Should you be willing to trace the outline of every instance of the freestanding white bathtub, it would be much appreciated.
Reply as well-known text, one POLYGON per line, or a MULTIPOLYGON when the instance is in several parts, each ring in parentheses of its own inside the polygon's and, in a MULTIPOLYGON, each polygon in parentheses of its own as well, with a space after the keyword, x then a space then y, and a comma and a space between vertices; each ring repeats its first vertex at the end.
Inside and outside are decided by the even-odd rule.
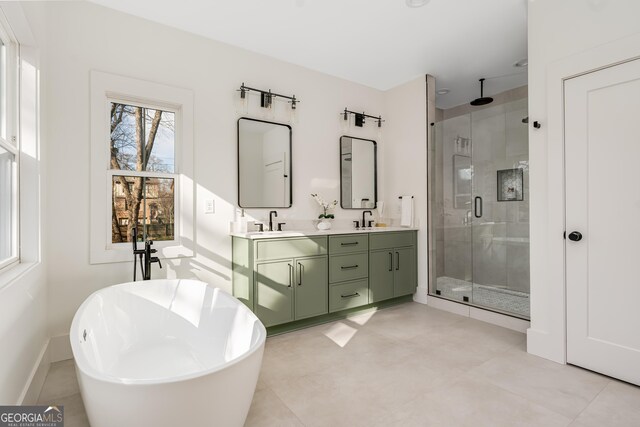
POLYGON ((250 310, 236 299, 221 290, 195 280, 155 280, 120 284, 97 291, 84 302, 75 314, 70 331, 70 338, 81 392, 91 427, 160 426, 243 426, 255 389, 262 361, 266 332, 264 326, 250 310))

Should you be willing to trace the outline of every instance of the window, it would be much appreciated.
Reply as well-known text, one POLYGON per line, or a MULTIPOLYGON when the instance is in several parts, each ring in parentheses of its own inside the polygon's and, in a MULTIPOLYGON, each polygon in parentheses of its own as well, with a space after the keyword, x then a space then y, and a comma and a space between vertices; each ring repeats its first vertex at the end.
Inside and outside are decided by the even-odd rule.
POLYGON ((91 263, 126 261, 132 260, 130 241, 135 227, 140 240, 149 239, 153 240, 162 257, 168 258, 193 255, 193 197, 192 112, 193 96, 190 91, 144 81, 92 71, 91 114, 92 140, 91 263))
POLYGON ((19 262, 18 207, 19 149, 15 135, 16 126, 15 121, 17 114, 17 90, 15 86, 15 75, 17 63, 17 50, 16 45, 5 28, 4 24, 0 22, 0 270, 19 262))
POLYGON ((175 112, 130 105, 111 101, 110 106, 110 167, 112 190, 112 233, 111 244, 130 242, 135 227, 141 240, 150 239, 157 241, 173 241, 175 237, 175 182, 177 178, 175 174, 175 112))

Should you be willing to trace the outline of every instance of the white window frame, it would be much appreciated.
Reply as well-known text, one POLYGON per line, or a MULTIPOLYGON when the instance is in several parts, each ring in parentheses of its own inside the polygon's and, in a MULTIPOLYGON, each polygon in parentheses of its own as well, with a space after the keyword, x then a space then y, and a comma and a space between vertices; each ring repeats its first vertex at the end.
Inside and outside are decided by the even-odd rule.
POLYGON ((174 240, 153 242, 161 258, 193 257, 194 228, 193 137, 193 92, 189 90, 127 77, 95 71, 91 71, 91 224, 90 264, 133 261, 131 243, 112 243, 112 219, 111 215, 112 203, 112 176, 134 176, 168 178, 174 179, 174 219, 174 240), (110 109, 112 101, 120 103, 173 112, 175 116, 175 173, 142 172, 110 169, 110 109))
POLYGON ((19 207, 20 201, 20 148, 18 135, 19 105, 18 101, 19 71, 19 46, 4 15, 0 13, 0 36, 6 48, 5 64, 6 74, 6 86, 3 91, 4 97, 3 101, 6 109, 6 123, 4 123, 5 135, 0 134, 0 146, 15 156, 12 182, 13 186, 12 191, 12 238, 13 256, 0 262, 0 273, 20 263, 20 211, 19 207))

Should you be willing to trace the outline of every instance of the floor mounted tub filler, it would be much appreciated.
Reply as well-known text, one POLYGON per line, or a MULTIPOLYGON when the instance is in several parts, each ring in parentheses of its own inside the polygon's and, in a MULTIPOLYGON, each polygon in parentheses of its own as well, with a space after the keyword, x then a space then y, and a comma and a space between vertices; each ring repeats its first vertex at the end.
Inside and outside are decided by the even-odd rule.
POLYGON ((80 306, 72 322, 70 338, 83 401, 92 427, 135 426, 243 426, 252 400, 261 366, 266 334, 264 326, 246 306, 222 290, 194 280, 153 280, 151 281, 126 283, 105 288, 94 293, 80 306))

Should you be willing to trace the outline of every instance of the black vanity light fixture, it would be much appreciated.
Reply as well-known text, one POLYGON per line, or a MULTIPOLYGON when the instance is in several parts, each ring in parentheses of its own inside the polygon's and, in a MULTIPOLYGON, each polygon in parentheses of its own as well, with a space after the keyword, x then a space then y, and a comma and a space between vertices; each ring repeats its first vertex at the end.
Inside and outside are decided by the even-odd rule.
POLYGON ((248 110, 248 96, 249 92, 255 92, 260 94, 260 106, 264 108, 271 109, 273 108, 273 104, 276 98, 280 98, 287 99, 289 104, 291 104, 291 120, 295 122, 297 119, 297 106, 300 101, 295 95, 290 96, 272 92, 271 90, 264 90, 246 86, 243 82, 238 91, 240 93, 238 113, 247 114, 248 110))
POLYGON ((366 114, 363 111, 362 113, 351 111, 345 108, 342 114, 341 112, 343 122, 346 127, 348 127, 349 117, 350 115, 354 115, 354 122, 355 126, 359 127, 363 127, 366 121, 366 118, 374 119, 374 122, 377 123, 377 127, 381 128, 384 121, 381 116, 374 116, 366 114))

